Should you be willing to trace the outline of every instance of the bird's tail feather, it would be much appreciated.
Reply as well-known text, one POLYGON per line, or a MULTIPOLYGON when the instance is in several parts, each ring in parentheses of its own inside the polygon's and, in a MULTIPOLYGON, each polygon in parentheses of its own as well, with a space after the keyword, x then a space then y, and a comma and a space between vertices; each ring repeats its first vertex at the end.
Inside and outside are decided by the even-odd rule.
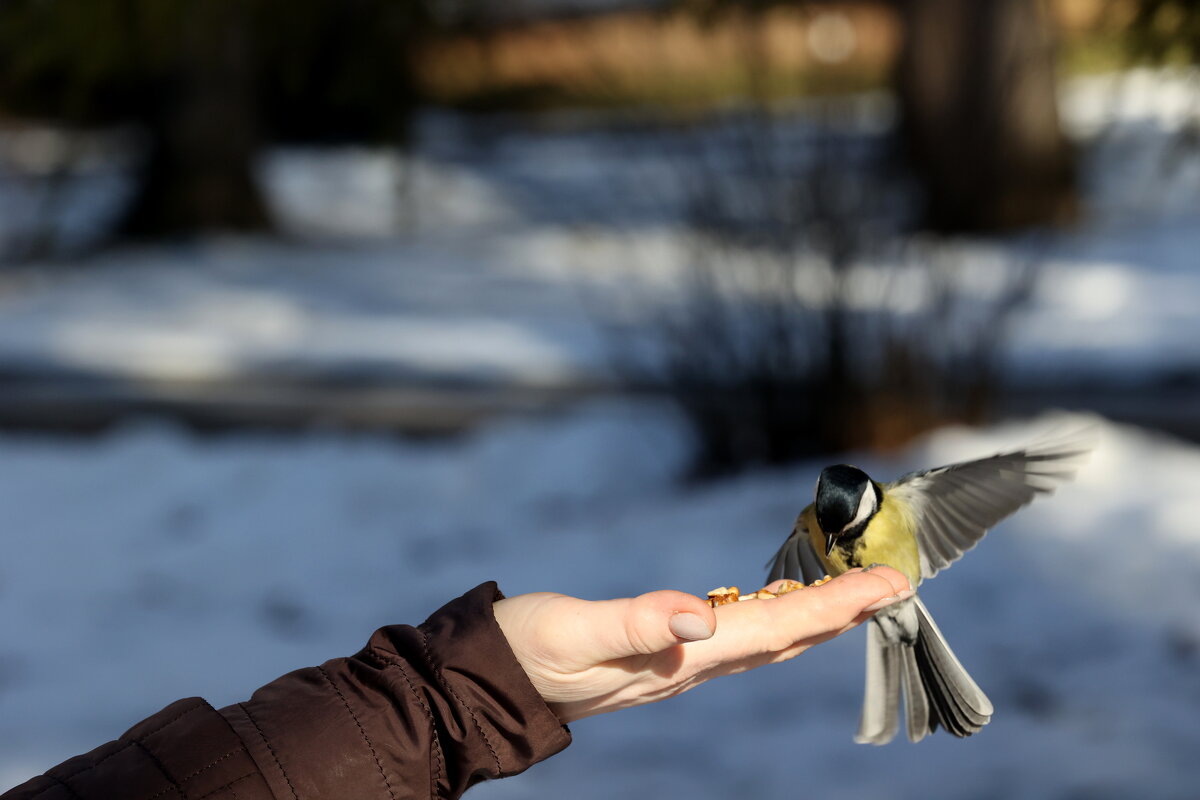
POLYGON ((954 736, 964 737, 976 733, 989 722, 993 712, 992 704, 958 661, 920 599, 914 598, 919 626, 916 641, 912 644, 888 640, 881 625, 873 620, 868 626, 866 683, 861 721, 855 740, 860 743, 885 744, 893 739, 898 730, 900 700, 903 692, 908 739, 915 743, 936 730, 939 724, 954 736))
POLYGON ((907 736, 911 742, 918 742, 934 729, 931 719, 931 697, 922 679, 923 673, 916 655, 916 648, 902 643, 894 646, 902 655, 903 670, 902 674, 904 691, 907 736))
POLYGON ((854 740, 859 743, 884 744, 894 738, 899 725, 900 681, 900 647, 887 642, 881 626, 873 620, 867 626, 867 656, 864 701, 860 726, 854 740))
POLYGON ((991 702, 958 660, 927 610, 918 598, 914 598, 918 613, 919 633, 914 650, 924 691, 930 700, 930 733, 938 722, 949 732, 961 738, 977 732, 990 721, 993 711, 991 702))

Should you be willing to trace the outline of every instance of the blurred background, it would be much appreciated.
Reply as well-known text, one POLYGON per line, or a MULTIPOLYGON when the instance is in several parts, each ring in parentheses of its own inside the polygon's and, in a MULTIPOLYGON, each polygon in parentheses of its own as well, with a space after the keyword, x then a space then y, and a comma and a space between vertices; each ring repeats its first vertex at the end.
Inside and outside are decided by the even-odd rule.
POLYGON ((705 0, 350 0, 6 0, 0 7, 0 758, 0 789, 103 742, 181 695, 233 703, 281 673, 355 651, 377 625, 416 621, 478 582, 494 578, 508 594, 551 589, 596 599, 670 587, 701 594, 720 584, 757 585, 825 463, 852 460, 880 478, 1018 445, 1047 431, 1096 424, 1101 445, 1077 483, 1022 513, 923 593, 959 655, 997 705, 995 721, 975 738, 864 748, 851 743, 861 695, 862 635, 850 634, 791 663, 713 685, 664 704, 577 723, 569 751, 521 776, 471 790, 476 797, 659 795, 709 798, 805 791, 829 797, 1038 798, 1194 797, 1200 774, 1200 492, 1200 70, 1200 2, 1158 0, 904 0, 800 2, 705 0))

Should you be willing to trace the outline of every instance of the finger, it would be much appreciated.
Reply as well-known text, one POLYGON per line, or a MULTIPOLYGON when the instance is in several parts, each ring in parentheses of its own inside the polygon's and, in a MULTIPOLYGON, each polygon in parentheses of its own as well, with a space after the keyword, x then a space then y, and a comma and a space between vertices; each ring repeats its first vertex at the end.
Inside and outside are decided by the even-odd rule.
POLYGON ((710 638, 716 626, 716 616, 706 601, 693 595, 671 590, 661 590, 630 598, 590 603, 582 607, 575 621, 577 635, 588 641, 589 656, 599 661, 656 653, 687 641, 710 638))
POLYGON ((884 565, 874 565, 862 570, 863 572, 883 577, 889 582, 894 590, 894 593, 914 589, 904 575, 894 568, 884 565))
MULTIPOLYGON (((841 574, 853 574, 868 571, 878 571, 894 585, 900 591, 908 587, 907 581, 902 574, 892 568, 885 565, 876 565, 868 568, 854 567, 841 574)), ((798 583, 797 581, 789 579, 778 579, 767 584, 763 589, 773 593, 778 593, 783 589, 798 583)), ((825 580, 829 580, 828 574, 825 580)))
POLYGON ((908 587, 904 576, 889 568, 880 567, 873 570, 847 573, 820 586, 807 588, 785 594, 775 599, 729 604, 716 609, 720 622, 716 635, 701 647, 707 656, 717 661, 733 661, 749 656, 780 652, 800 644, 807 646, 841 633, 865 619, 864 610, 881 599, 892 596, 908 587))
POLYGON ((865 611, 876 604, 908 589, 908 581, 900 572, 888 567, 877 567, 873 569, 844 574, 822 585, 790 593, 768 602, 768 606, 779 603, 773 610, 776 618, 771 621, 777 635, 776 642, 782 641, 785 646, 819 637, 827 638, 842 632, 861 622, 865 611))

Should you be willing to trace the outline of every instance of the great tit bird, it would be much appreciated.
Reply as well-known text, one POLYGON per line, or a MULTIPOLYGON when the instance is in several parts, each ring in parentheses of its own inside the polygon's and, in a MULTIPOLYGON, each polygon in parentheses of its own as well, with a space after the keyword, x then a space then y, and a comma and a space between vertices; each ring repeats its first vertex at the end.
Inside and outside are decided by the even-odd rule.
MULTIPOLYGON (((824 468, 817 483, 814 502, 800 513, 793 530, 772 561, 769 580, 788 578, 810 583, 826 574, 836 576, 852 568, 883 564, 903 572, 913 588, 953 563, 980 541, 988 529, 1041 494, 1051 493, 1060 483, 1071 478, 1090 447, 1086 433, 1065 439, 928 470, 909 473, 890 483, 877 483, 858 467, 842 464, 824 468)), ((919 597, 914 596, 877 612, 868 625, 865 694, 857 742, 881 745, 893 740, 899 726, 899 709, 903 693, 908 738, 915 743, 940 727, 959 738, 974 734, 990 721, 994 706, 957 659, 919 597)))

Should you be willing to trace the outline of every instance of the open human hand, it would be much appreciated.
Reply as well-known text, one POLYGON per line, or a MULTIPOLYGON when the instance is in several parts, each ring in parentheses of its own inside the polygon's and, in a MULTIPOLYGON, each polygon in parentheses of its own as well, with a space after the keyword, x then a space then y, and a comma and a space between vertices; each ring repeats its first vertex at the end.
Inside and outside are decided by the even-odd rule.
POLYGON ((776 599, 739 602, 712 608, 700 597, 666 589, 624 599, 589 601, 554 593, 532 593, 504 599, 494 603, 495 618, 535 688, 563 722, 669 698, 713 678, 784 661, 867 620, 875 611, 912 594, 906 578, 889 567, 850 571, 822 585, 783 594, 776 599))

